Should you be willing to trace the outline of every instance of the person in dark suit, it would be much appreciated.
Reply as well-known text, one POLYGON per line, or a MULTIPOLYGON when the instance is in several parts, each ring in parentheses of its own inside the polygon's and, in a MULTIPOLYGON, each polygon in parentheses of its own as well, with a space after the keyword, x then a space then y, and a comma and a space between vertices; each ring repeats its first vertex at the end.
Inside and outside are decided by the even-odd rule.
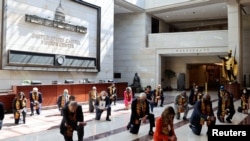
POLYGON ((29 95, 30 97, 30 106, 31 112, 30 116, 34 115, 34 110, 36 110, 36 113, 39 115, 41 113, 42 99, 42 93, 38 91, 38 88, 36 87, 34 87, 32 91, 31 91, 29 95))
POLYGON ((157 107, 158 106, 158 102, 160 99, 160 106, 163 107, 164 99, 163 91, 160 84, 159 84, 156 89, 155 88, 153 94, 154 92, 154 101, 155 105, 153 106, 157 107))
POLYGON ((98 95, 97 89, 94 85, 92 88, 93 89, 89 91, 89 112, 92 112, 90 113, 94 112, 95 107, 94 107, 96 99, 96 98, 98 95))
POLYGON ((215 125, 216 119, 216 118, 213 111, 211 99, 209 94, 204 94, 206 95, 203 95, 202 99, 198 101, 196 101, 194 105, 194 109, 191 115, 190 120, 190 124, 189 126, 194 134, 199 135, 200 135, 202 128, 202 127, 206 121, 207 126, 210 127, 215 125))
POLYGON ((193 106, 197 100, 197 98, 199 87, 198 85, 194 84, 194 85, 190 91, 189 98, 188 96, 189 100, 189 104, 193 106))
POLYGON ((75 101, 73 100, 75 99, 73 95, 71 98, 71 100, 67 104, 62 110, 63 116, 60 126, 60 132, 64 137, 65 141, 73 141, 73 131, 76 130, 77 132, 78 137, 78 141, 83 141, 84 131, 84 127, 88 123, 84 122, 84 118, 82 109, 81 105, 80 105, 75 101))
POLYGON ((113 101, 115 106, 116 105, 117 95, 117 89, 115 85, 115 83, 111 83, 113 84, 107 88, 108 97, 110 98, 110 105, 111 105, 113 101))
POLYGON ((4 111, 4 105, 1 101, 0 103, 0 131, 2 129, 2 125, 5 114, 4 111))
POLYGON ((70 94, 68 93, 68 89, 64 89, 63 94, 61 94, 58 98, 57 102, 58 108, 61 113, 62 116, 62 110, 63 108, 69 100, 70 94))
POLYGON ((13 99, 12 106, 14 117, 14 123, 17 124, 18 124, 21 116, 22 114, 23 120, 24 125, 26 122, 26 106, 27 100, 25 96, 24 92, 19 92, 21 93, 18 93, 16 97, 13 99))
POLYGON ((150 113, 149 110, 149 102, 148 102, 146 94, 143 92, 141 92, 138 98, 133 99, 131 107, 131 113, 130 120, 127 126, 128 131, 130 128, 130 133, 134 134, 138 134, 141 123, 141 122, 146 123, 146 121, 148 118, 150 125, 149 133, 148 134, 152 136, 153 134, 153 127, 155 127, 155 119, 154 114, 150 113))
POLYGON ((153 112, 154 106, 155 108, 154 95, 154 91, 150 90, 152 89, 151 85, 147 85, 144 92, 146 94, 147 100, 149 103, 149 107, 151 112, 153 112))
POLYGON ((226 120, 228 123, 232 123, 232 121, 231 121, 235 113, 234 103, 233 98, 233 94, 228 91, 225 90, 225 91, 221 96, 218 101, 218 106, 217 115, 218 119, 220 122, 224 122, 224 119, 226 115, 228 115, 226 119, 226 120))
POLYGON ((112 120, 108 117, 111 115, 111 111, 110 100, 108 96, 107 97, 107 92, 105 91, 101 91, 100 95, 96 100, 95 104, 96 110, 96 115, 95 119, 98 120, 100 120, 100 118, 103 112, 106 111, 107 111, 106 119, 107 121, 111 121, 112 120))

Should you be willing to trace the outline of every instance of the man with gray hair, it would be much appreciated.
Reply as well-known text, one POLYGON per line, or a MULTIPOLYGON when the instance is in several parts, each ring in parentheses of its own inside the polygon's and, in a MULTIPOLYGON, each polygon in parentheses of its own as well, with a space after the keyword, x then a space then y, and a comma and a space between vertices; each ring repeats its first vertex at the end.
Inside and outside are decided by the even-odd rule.
POLYGON ((64 108, 66 104, 69 100, 70 95, 68 91, 68 89, 64 89, 63 94, 61 94, 58 98, 57 102, 58 108, 61 113, 62 116, 62 109, 64 108))
POLYGON ((60 126, 60 132, 64 137, 65 141, 73 141, 73 131, 76 130, 77 132, 78 137, 78 141, 83 141, 84 131, 84 127, 88 123, 84 122, 84 117, 82 109, 82 106, 77 103, 74 96, 70 96, 70 100, 62 110, 63 116, 60 126))
POLYGON ((147 95, 143 92, 141 93, 140 93, 139 97, 134 99, 132 102, 131 107, 131 115, 130 120, 127 126, 128 131, 130 128, 130 133, 135 134, 136 134, 140 131, 139 130, 141 123, 146 123, 146 121, 148 118, 150 125, 149 133, 148 134, 152 136, 153 134, 153 127, 155 127, 155 119, 154 114, 150 113, 149 110, 149 102, 147 100, 147 95))
POLYGON ((42 99, 42 93, 38 91, 38 88, 36 87, 34 87, 32 91, 31 91, 29 95, 30 97, 30 103, 31 115, 29 116, 33 116, 34 114, 34 110, 36 110, 36 113, 39 115, 41 113, 42 99))
POLYGON ((184 113, 183 120, 188 120, 187 118, 188 110, 189 112, 188 101, 189 99, 186 93, 186 91, 183 91, 175 97, 174 105, 176 113, 176 119, 180 120, 178 119, 180 119, 180 114, 183 113, 184 113))

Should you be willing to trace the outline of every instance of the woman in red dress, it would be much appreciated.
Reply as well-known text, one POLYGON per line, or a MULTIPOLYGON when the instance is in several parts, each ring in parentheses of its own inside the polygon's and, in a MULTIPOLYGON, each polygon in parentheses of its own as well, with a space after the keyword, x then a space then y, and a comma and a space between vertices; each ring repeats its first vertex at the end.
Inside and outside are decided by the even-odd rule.
POLYGON ((131 87, 127 87, 125 91, 124 92, 124 99, 125 109, 127 109, 127 111, 130 107, 132 100, 133 95, 131 87))
POLYGON ((163 112, 162 112, 161 116, 156 119, 156 126, 155 131, 153 136, 153 140, 156 141, 177 141, 177 138, 174 130, 173 123, 175 115, 175 112, 173 107, 169 106, 168 107, 167 106, 163 112))

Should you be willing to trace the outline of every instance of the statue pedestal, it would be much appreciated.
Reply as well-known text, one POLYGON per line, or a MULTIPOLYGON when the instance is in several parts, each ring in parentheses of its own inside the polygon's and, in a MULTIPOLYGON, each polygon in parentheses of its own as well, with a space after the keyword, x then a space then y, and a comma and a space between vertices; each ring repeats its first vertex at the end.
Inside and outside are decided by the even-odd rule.
POLYGON ((236 83, 231 83, 233 84, 226 84, 224 85, 226 90, 233 94, 233 95, 235 99, 240 99, 241 96, 240 91, 240 84, 236 83))

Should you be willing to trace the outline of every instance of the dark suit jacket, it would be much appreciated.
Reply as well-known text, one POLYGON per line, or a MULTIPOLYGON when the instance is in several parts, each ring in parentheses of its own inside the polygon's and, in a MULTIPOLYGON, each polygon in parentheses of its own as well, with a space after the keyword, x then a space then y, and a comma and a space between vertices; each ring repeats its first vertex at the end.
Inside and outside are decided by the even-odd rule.
POLYGON ((146 115, 149 115, 149 104, 148 100, 145 100, 146 104, 146 112, 143 114, 141 114, 139 115, 136 110, 137 102, 140 102, 137 98, 133 100, 131 106, 131 123, 134 123, 135 120, 138 120, 146 115))
MULTIPOLYGON (((233 96, 230 92, 229 94, 229 97, 230 103, 229 107, 227 107, 225 108, 231 110, 229 111, 234 111, 234 105, 233 96)), ((221 113, 222 109, 222 98, 219 98, 218 103, 218 111, 216 112, 221 113)))
MULTIPOLYGON (((62 98, 63 94, 59 96, 57 102, 58 108, 60 109, 61 108, 62 98)), ((68 101, 70 96, 71 95, 68 95, 68 101)), ((64 104, 67 105, 69 101, 66 103, 64 104)))
MULTIPOLYGON (((38 97, 39 95, 38 102, 41 103, 42 103, 43 99, 42 101, 42 93, 40 92, 38 92, 38 97)), ((33 94, 32 90, 29 95, 30 97, 30 102, 34 102, 34 100, 32 96, 32 92, 33 94)))
MULTIPOLYGON (((107 108, 110 107, 110 100, 108 96, 106 96, 104 100, 105 100, 105 105, 106 103, 105 107, 107 108)), ((102 97, 100 96, 96 99, 95 103, 95 107, 98 107, 99 105, 99 99, 102 97)))
POLYGON ((0 120, 3 120, 4 118, 4 105, 1 101, 0 103, 0 120))
POLYGON ((212 106, 212 102, 210 101, 209 103, 211 111, 211 115, 204 115, 201 111, 201 105, 202 101, 197 101, 194 105, 194 109, 192 114, 190 118, 190 123, 194 125, 200 125, 200 120, 201 116, 204 120, 207 120, 207 116, 214 116, 214 114, 212 106))
POLYGON ((71 114, 69 110, 68 105, 66 106, 62 109, 63 111, 63 116, 60 126, 60 133, 63 134, 65 133, 66 129, 65 122, 68 125, 72 126, 74 130, 77 130, 78 124, 78 122, 83 122, 84 120, 83 112, 82 110, 82 106, 80 105, 78 105, 76 111, 75 110, 76 114, 76 121, 70 120, 69 115, 71 114))
POLYGON ((108 87, 107 90, 108 96, 110 97, 115 94, 117 94, 117 88, 115 87, 114 86, 114 90, 110 90, 113 89, 112 87, 108 87), (111 93, 111 91, 112 91, 112 92, 111 93))

